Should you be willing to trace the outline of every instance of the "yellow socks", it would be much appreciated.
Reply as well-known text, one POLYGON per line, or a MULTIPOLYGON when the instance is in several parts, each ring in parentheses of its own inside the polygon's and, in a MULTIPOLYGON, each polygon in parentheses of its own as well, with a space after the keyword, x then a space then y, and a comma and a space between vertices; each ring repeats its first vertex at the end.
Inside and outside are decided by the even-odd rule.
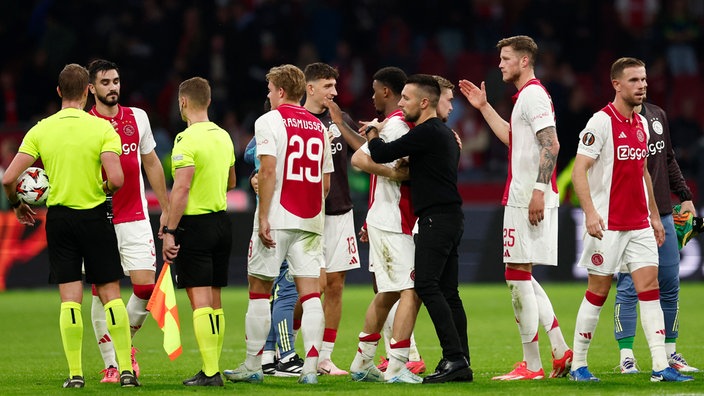
POLYGON ((116 354, 118 364, 120 372, 125 371, 132 371, 131 358, 131 339, 128 315, 123 301, 119 297, 104 305, 107 327, 112 339, 116 354))
POLYGON ((219 366, 218 362, 219 354, 218 349, 219 337, 214 312, 210 306, 193 310, 193 322, 195 335, 199 348, 203 362, 203 366, 202 370, 207 376, 211 376, 219 372, 219 366))
POLYGON ((221 308, 213 310, 213 315, 215 316, 216 326, 218 333, 218 343, 217 347, 218 357, 218 363, 220 358, 224 341, 225 329, 225 321, 224 310, 221 308))
POLYGON ((81 355, 82 351, 83 324, 81 310, 81 304, 74 302, 61 302, 59 322, 60 322, 60 331, 64 350, 67 360, 69 368, 69 376, 83 376, 81 355))

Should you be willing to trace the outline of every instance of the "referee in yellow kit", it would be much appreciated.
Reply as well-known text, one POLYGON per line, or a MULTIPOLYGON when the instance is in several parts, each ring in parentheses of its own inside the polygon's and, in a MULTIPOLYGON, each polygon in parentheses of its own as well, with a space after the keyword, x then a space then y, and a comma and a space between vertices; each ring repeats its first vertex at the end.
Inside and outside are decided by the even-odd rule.
POLYGON ((63 384, 63 388, 83 388, 84 383, 81 354, 83 327, 81 308, 83 294, 81 266, 85 266, 85 282, 95 284, 106 313, 108 329, 112 338, 119 366, 121 387, 140 386, 131 368, 131 340, 127 311, 120 296, 119 281, 123 275, 114 227, 108 216, 106 197, 122 186, 124 177, 120 163, 121 145, 120 137, 106 120, 94 117, 83 111, 88 93, 89 75, 86 69, 76 64, 69 64, 60 72, 57 91, 62 100, 60 111, 36 124, 25 136, 17 154, 3 176, 3 187, 20 223, 34 226, 33 211, 17 197, 15 190, 18 177, 41 156, 51 187, 47 202, 46 232, 50 264, 49 282, 58 284, 61 300, 59 323, 64 350, 69 366, 69 377, 63 384), (105 171, 108 180, 102 181, 101 166, 105 171))
POLYGON ((172 153, 172 169, 174 181, 170 197, 170 210, 166 225, 163 229, 163 257, 165 261, 174 261, 177 288, 186 288, 193 311, 194 330, 203 362, 202 369, 193 377, 182 382, 187 386, 223 386, 218 364, 225 330, 224 314, 221 303, 221 288, 227 285, 229 259, 232 240, 231 222, 226 212, 226 191, 236 186, 234 146, 229 134, 210 120, 207 113, 211 98, 211 91, 207 80, 195 76, 181 83, 178 94, 179 106, 182 118, 188 125, 187 129, 177 135, 172 153))

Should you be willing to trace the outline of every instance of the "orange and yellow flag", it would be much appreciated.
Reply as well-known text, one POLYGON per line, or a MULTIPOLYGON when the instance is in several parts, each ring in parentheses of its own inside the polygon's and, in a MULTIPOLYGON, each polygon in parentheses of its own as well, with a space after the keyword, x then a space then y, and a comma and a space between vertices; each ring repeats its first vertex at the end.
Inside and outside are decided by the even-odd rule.
POLYGON ((181 354, 182 350, 180 335, 180 326, 174 288, 169 263, 165 262, 159 276, 153 293, 147 305, 147 309, 157 322, 158 325, 164 333, 163 347, 171 360, 175 359, 181 354))

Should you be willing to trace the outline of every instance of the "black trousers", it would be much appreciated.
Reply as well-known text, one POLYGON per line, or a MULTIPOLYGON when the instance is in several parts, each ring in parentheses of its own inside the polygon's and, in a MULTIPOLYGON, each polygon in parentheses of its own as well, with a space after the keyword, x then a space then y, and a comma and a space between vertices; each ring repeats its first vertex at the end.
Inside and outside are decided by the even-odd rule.
POLYGON ((443 358, 454 361, 465 357, 469 363, 469 353, 467 329, 467 319, 458 289, 458 248, 464 229, 464 216, 462 212, 427 215, 419 219, 419 230, 416 241, 415 262, 415 289, 426 308, 433 323, 442 348, 443 358))

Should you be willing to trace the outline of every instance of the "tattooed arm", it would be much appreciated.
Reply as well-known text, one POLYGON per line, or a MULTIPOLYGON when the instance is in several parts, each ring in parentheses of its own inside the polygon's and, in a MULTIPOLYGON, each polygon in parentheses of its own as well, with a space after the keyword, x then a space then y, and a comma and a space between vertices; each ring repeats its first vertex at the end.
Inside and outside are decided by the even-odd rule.
POLYGON ((537 132, 536 136, 538 140, 540 148, 540 157, 538 177, 536 181, 538 183, 542 183, 549 184, 556 165, 556 162, 559 150, 560 149, 555 127, 547 127, 537 132))
POLYGON ((544 193, 550 186, 552 176, 554 171, 559 150, 559 144, 555 127, 551 126, 538 131, 536 135, 539 143, 540 151, 539 169, 535 187, 533 190, 531 200, 529 204, 529 220, 532 225, 537 225, 544 217, 544 208, 545 206, 544 193))

